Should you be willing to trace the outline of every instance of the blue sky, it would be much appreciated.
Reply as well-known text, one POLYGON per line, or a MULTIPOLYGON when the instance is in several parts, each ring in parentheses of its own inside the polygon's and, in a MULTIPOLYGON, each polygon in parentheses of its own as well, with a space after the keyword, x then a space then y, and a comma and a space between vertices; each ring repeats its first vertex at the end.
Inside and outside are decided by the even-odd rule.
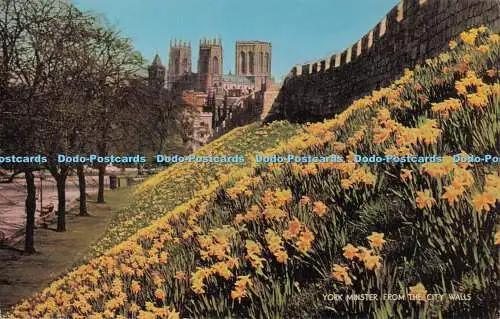
POLYGON ((272 42, 273 49, 272 72, 279 80, 296 64, 323 57, 352 45, 378 23, 381 19, 398 1, 394 0, 254 0, 250 1, 234 0, 72 0, 79 8, 98 12, 104 14, 112 25, 120 29, 123 35, 132 39, 136 48, 150 61, 158 50, 164 64, 167 63, 169 41, 173 38, 191 41, 193 48, 193 67, 196 68, 198 44, 199 39, 204 37, 211 38, 219 35, 223 39, 224 51, 224 72, 235 71, 235 40, 260 40, 272 42))

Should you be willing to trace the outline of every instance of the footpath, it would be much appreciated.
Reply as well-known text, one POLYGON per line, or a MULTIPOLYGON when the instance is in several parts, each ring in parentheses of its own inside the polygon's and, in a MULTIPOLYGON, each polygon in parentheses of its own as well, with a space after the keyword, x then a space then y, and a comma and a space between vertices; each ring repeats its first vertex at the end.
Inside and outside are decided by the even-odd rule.
POLYGON ((50 225, 47 229, 39 227, 35 230, 35 248, 37 253, 30 255, 23 255, 23 249, 24 241, 22 240, 14 244, 10 243, 5 247, 0 248, 0 313, 5 313, 14 305, 22 299, 28 297, 44 288, 51 282, 70 269, 84 257, 91 245, 97 241, 104 233, 108 224, 116 212, 128 206, 133 187, 125 187, 105 192, 105 204, 97 204, 95 195, 89 197, 88 204, 88 210, 91 216, 87 217, 77 216, 78 206, 68 212, 67 217, 67 231, 62 233, 55 232, 55 225, 50 225))

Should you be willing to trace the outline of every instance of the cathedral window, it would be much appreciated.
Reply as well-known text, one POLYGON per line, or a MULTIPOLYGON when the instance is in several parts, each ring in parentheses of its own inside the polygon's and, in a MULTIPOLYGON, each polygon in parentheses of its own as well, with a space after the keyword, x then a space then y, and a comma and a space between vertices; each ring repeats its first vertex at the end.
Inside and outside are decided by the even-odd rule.
POLYGON ((241 65, 240 69, 242 74, 246 74, 247 73, 246 66, 246 54, 245 52, 241 52, 240 56, 241 58, 240 57, 241 63, 241 65))
POLYGON ((254 52, 249 52, 249 73, 253 75, 255 73, 254 66, 254 52))
POLYGON ((269 53, 267 53, 266 52, 265 57, 266 73, 270 73, 270 64, 269 53))
POLYGON ((264 69, 264 52, 261 52, 260 55, 260 71, 261 73, 265 73, 267 71, 265 70, 264 69))
POLYGON ((175 75, 176 73, 176 75, 180 73, 180 69, 179 60, 177 57, 174 61, 175 75))
POLYGON ((215 74, 219 74, 219 62, 217 57, 215 55, 213 58, 212 73, 215 74))

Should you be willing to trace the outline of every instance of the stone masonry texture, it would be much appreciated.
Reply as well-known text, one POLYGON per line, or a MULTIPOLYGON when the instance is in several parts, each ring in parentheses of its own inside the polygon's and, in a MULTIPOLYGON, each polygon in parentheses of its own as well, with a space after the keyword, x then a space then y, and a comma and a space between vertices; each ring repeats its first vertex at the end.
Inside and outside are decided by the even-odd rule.
POLYGON ((314 62, 294 67, 285 80, 266 121, 285 119, 295 122, 321 121, 343 111, 352 101, 365 95, 376 89, 386 86, 403 74, 405 68, 410 68, 448 49, 448 41, 458 39, 460 32, 483 24, 495 32, 500 32, 500 0, 401 0, 372 30, 368 30, 367 34, 342 52, 314 62))

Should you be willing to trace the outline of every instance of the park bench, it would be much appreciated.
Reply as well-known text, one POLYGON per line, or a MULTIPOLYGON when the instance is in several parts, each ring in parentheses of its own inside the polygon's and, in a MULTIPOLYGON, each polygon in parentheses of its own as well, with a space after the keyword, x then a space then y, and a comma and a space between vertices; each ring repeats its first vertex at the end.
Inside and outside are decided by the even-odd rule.
POLYGON ((12 182, 12 174, 9 174, 7 171, 0 168, 0 183, 8 183, 12 182))
POLYGON ((54 204, 52 203, 49 204, 45 206, 42 206, 42 208, 40 212, 40 217, 43 227, 46 228, 48 227, 48 223, 53 211, 54 211, 54 204))

